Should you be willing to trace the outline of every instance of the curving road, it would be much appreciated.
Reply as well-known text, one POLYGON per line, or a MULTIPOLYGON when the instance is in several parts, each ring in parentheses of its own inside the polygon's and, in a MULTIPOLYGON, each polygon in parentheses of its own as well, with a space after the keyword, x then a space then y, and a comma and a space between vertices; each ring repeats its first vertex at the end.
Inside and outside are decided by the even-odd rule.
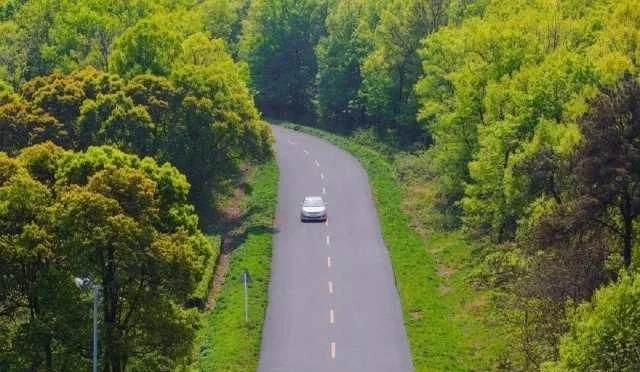
POLYGON ((400 304, 388 255, 379 230, 379 225, 366 174, 357 160, 345 152, 323 140, 298 132, 274 126, 277 161, 280 169, 279 194, 270 288, 258 371, 263 372, 318 372, 339 371, 396 372, 413 371, 400 304), (328 203, 329 217, 327 223, 300 223, 299 218, 299 203, 305 195, 322 195, 328 203))

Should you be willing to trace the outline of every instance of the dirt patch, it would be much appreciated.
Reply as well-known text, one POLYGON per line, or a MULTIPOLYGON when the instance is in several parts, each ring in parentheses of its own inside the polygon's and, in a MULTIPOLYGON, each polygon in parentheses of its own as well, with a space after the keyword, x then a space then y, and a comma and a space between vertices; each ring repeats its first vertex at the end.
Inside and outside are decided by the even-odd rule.
POLYGON ((448 294, 452 291, 450 286, 442 284, 438 286, 438 289, 439 293, 444 295, 448 294))
POLYGON ((486 311, 487 306, 489 306, 489 302, 490 302, 487 298, 483 297, 479 297, 474 300, 474 301, 467 303, 464 307, 464 312, 467 313, 480 314, 486 311))
POLYGON ((231 253, 237 248, 239 239, 245 231, 242 225, 242 219, 244 214, 243 203, 246 197, 244 185, 242 184, 234 189, 233 196, 222 208, 220 215, 221 235, 220 252, 215 265, 214 274, 210 284, 204 311, 208 311, 215 307, 215 302, 222 289, 226 275, 229 269, 231 253))
POLYGON ((441 277, 445 278, 446 279, 450 278, 455 272, 455 270, 451 268, 441 264, 439 264, 437 268, 437 274, 441 277))
POLYGON ((414 310, 412 310, 409 314, 412 320, 418 320, 422 318, 423 318, 423 311, 418 309, 414 310))
POLYGON ((455 270, 440 263, 437 263, 437 273, 439 277, 443 278, 445 283, 440 284, 438 288, 439 293, 446 295, 452 291, 451 287, 447 284, 450 277, 454 275, 455 270))

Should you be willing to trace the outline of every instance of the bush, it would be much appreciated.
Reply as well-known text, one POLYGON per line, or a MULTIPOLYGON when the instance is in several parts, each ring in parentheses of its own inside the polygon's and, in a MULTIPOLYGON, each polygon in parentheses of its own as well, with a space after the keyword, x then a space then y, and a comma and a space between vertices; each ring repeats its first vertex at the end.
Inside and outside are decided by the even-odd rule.
POLYGON ((639 274, 629 274, 623 273, 617 283, 603 288, 597 291, 591 303, 583 303, 570 317, 570 330, 561 340, 559 362, 546 365, 544 370, 549 372, 558 370, 567 371, 640 371, 640 354, 637 349, 640 342, 640 279, 639 274))

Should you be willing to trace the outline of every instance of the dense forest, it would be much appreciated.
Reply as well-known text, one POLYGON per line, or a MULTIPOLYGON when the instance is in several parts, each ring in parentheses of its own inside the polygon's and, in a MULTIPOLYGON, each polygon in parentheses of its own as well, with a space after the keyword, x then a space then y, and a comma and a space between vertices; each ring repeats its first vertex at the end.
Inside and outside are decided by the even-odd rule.
POLYGON ((2 86, 0 90, 0 356, 0 371, 87 371, 91 362, 91 295, 75 287, 73 277, 86 277, 100 285, 100 358, 102 371, 177 370, 189 363, 194 346, 199 313, 185 305, 206 294, 195 292, 204 278, 208 278, 218 249, 202 231, 220 194, 225 194, 245 165, 271 159, 271 128, 261 119, 248 86, 246 64, 235 61, 225 37, 231 37, 235 8, 223 1, 200 3, 185 1, 84 2, 46 1, 4 1, 0 6, 2 37, 0 44, 2 86))
POLYGON ((104 371, 179 370, 191 354, 196 313, 183 307, 203 276, 205 261, 217 252, 202 232, 202 223, 219 194, 225 193, 246 164, 269 160, 272 155, 270 130, 263 117, 293 121, 356 137, 383 151, 396 166, 398 182, 420 182, 426 191, 419 207, 432 229, 460 231, 480 244, 478 267, 470 283, 493 293, 492 304, 510 329, 511 349, 504 350, 496 369, 530 371, 640 370, 638 246, 640 197, 640 2, 632 0, 235 0, 126 1, 0 0, 0 225, 0 370, 57 371, 88 369, 89 298, 74 287, 72 278, 82 274, 103 284, 104 371), (70 303, 84 303, 86 307, 71 308, 70 303))

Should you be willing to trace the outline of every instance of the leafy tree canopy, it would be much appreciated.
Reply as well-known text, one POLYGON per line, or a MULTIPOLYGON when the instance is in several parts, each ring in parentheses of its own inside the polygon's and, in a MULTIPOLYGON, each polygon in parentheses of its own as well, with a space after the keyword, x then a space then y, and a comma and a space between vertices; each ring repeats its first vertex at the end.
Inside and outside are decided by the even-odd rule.
POLYGON ((541 369, 546 372, 559 371, 614 371, 634 371, 640 368, 640 359, 637 352, 637 346, 640 341, 640 330, 637 326, 639 321, 637 309, 640 304, 640 281, 637 274, 624 274, 617 282, 601 289, 596 292, 591 303, 583 303, 570 318, 570 330, 562 339, 559 362, 555 363, 549 363, 541 369))
POLYGON ((10 324, 20 331, 3 340, 0 347, 0 360, 17 370, 26 364, 38 369, 69 370, 88 367, 89 354, 83 352, 88 331, 81 331, 72 337, 72 331, 89 329, 90 296, 83 296, 72 283, 73 276, 87 276, 102 285, 102 356, 105 370, 122 371, 128 365, 155 355, 165 362, 156 369, 175 368, 181 359, 189 356, 194 338, 195 317, 181 308, 200 280, 206 260, 214 251, 208 240, 199 232, 194 208, 188 203, 189 186, 184 176, 168 164, 160 166, 150 158, 141 159, 110 147, 92 147, 81 153, 66 151, 48 142, 26 148, 14 159, 0 152, 0 196, 0 260, 3 264, 3 273, 0 277, 0 316, 3 324, 10 324), (34 343, 46 346, 34 349, 27 346, 34 343))

